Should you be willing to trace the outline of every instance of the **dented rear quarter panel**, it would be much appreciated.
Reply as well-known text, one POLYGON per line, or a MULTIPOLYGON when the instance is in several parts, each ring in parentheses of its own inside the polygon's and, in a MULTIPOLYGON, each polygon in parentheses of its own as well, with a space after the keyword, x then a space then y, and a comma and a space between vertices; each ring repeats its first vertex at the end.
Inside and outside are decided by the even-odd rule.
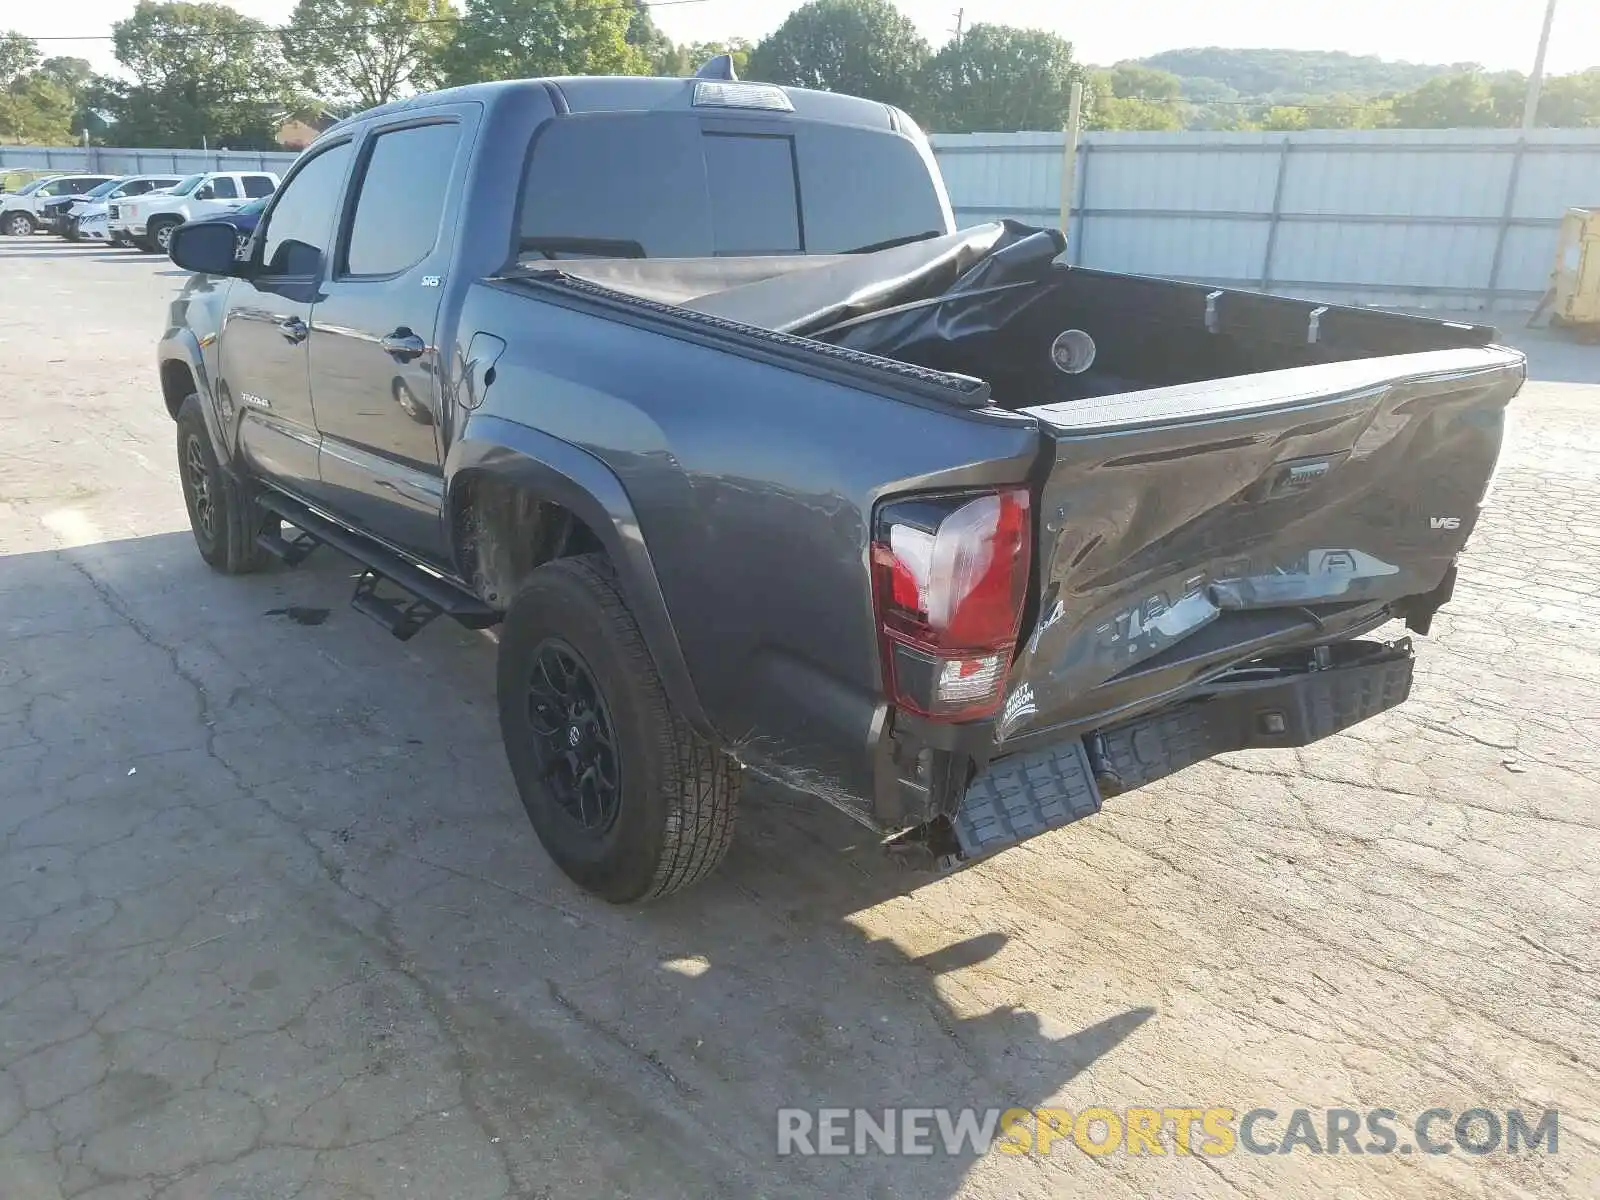
POLYGON ((464 328, 517 331, 496 363, 496 380, 478 408, 463 414, 460 437, 467 445, 490 419, 520 424, 578 448, 613 472, 632 504, 698 697, 718 734, 748 759, 799 767, 855 796, 871 795, 870 752, 884 706, 867 556, 874 505, 885 495, 1026 482, 1041 450, 1037 422, 1016 414, 915 403, 764 362, 728 345, 699 344, 641 322, 622 321, 504 283, 475 286, 463 316, 464 328))

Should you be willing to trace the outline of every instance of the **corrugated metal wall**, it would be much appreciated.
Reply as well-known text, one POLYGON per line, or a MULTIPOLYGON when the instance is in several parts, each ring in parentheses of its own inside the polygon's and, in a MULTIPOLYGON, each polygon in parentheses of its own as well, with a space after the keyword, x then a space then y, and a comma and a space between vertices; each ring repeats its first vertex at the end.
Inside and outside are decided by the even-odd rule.
MULTIPOLYGON (((1260 288, 1338 302, 1470 308, 1532 306, 1547 286, 1561 216, 1568 206, 1600 206, 1600 130, 1539 130, 1525 136, 1504 129, 1433 131, 1310 131, 1294 133, 1088 133, 1079 143, 1069 256, 1080 265, 1260 288)), ((1007 216, 1042 225, 1058 223, 1064 138, 1060 133, 933 135, 933 144, 960 222, 968 225, 1007 216)), ((0 167, 131 173, 247 168, 285 170, 295 153, 92 148, 0 147, 0 167)))
POLYGON ((185 174, 213 170, 270 170, 280 173, 298 157, 296 152, 222 151, 60 147, 0 146, 0 172, 17 169, 91 173, 141 174, 173 171, 185 174))
MULTIPOLYGON (((1332 301, 1450 308, 1531 307, 1547 287, 1561 215, 1570 206, 1600 206, 1600 130, 1539 130, 1525 136, 1502 130, 1433 130, 1429 131, 1310 131, 1294 133, 1088 133, 1079 144, 1069 258, 1079 265, 1258 288, 1332 301)), ((1059 224, 1063 137, 1059 133, 935 135, 932 139, 959 220, 964 226, 1006 216, 1038 224, 1059 224)))

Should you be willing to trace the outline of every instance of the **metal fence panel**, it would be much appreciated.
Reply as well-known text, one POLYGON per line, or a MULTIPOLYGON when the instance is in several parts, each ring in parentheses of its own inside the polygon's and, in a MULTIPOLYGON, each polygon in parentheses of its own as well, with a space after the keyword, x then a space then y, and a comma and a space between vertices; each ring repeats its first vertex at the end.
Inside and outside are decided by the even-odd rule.
MULTIPOLYGON (((1561 216, 1567 207, 1600 205, 1600 130, 1422 130, 1376 131, 1088 133, 1079 144, 1068 257, 1081 265, 1255 287, 1341 302, 1431 305, 1456 308, 1530 307, 1547 286, 1561 216)), ((1064 137, 1057 132, 933 135, 932 141, 960 224, 970 225, 1005 217, 1051 226, 1059 221, 1064 137)), ((0 168, 117 173, 190 172, 221 169, 286 171, 296 153, 109 148, 0 146, 0 168)))
MULTIPOLYGON (((1600 130, 1375 131, 1088 133, 1078 150, 1069 259, 1081 265, 1255 287, 1333 301, 1461 308, 1531 307, 1547 285, 1561 215, 1567 207, 1600 205, 1600 130)), ((932 139, 960 224, 969 225, 1006 216, 1051 226, 1059 222, 1062 134, 935 135, 932 139)))
POLYGON ((174 172, 184 174, 215 170, 265 170, 281 174, 298 156, 296 152, 274 151, 240 151, 184 149, 168 150, 133 148, 0 146, 0 171, 21 169, 58 171, 64 173, 140 174, 174 172))

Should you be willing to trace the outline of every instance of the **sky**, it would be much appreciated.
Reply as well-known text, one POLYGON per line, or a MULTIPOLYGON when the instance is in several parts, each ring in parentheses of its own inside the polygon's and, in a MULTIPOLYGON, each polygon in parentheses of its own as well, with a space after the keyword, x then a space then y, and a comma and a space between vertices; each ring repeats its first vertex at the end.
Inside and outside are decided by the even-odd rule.
MULTIPOLYGON (((1531 69, 1545 6, 1544 0, 1341 0, 1328 5, 1280 0, 1129 0, 1071 5, 1064 0, 977 0, 964 9, 966 26, 981 21, 1052 29, 1074 42, 1079 60, 1101 65, 1175 48, 1210 45, 1343 51, 1427 63, 1478 62, 1491 69, 1531 69)), ((739 35, 755 41, 778 26, 799 0, 683 0, 654 8, 657 24, 675 41, 700 41, 739 35)), ((61 7, 17 1, 0 25, 32 37, 106 37, 113 22, 130 13, 134 0, 79 0, 61 7)), ((1600 64, 1600 0, 1559 0, 1546 70, 1560 74, 1600 64)), ((894 0, 935 48, 948 39, 964 0, 894 0)), ((101 71, 115 69, 108 40, 41 42, 45 54, 69 54, 87 58, 101 71)), ((231 7, 272 24, 282 23, 293 7, 293 0, 233 0, 231 7)))

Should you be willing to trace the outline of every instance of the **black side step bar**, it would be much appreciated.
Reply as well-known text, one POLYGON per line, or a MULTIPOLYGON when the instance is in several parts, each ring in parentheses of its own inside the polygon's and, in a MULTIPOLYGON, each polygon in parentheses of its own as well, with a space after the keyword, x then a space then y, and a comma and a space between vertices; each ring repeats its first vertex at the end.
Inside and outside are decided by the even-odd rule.
POLYGON ((326 519, 302 503, 277 492, 263 492, 257 495, 257 505, 299 529, 302 535, 290 540, 275 532, 263 532, 257 539, 262 548, 292 565, 305 557, 315 543, 326 544, 367 567, 357 581, 352 607, 377 621, 400 640, 407 640, 437 616, 447 615, 469 628, 485 628, 500 622, 502 614, 446 579, 423 570, 384 545, 326 519), (408 595, 404 599, 379 595, 377 584, 386 580, 408 595))

